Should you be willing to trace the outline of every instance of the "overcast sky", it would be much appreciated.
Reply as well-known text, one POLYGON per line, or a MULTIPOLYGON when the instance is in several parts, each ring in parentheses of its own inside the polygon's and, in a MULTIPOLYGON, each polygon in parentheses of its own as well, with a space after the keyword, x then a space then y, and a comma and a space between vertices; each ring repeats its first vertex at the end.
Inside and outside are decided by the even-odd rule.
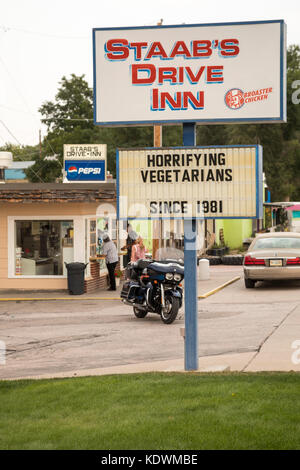
POLYGON ((37 145, 39 129, 45 134, 47 130, 41 124, 37 109, 45 100, 53 100, 58 88, 58 83, 63 75, 68 76, 72 73, 85 76, 92 87, 92 27, 147 26, 154 25, 162 18, 164 25, 186 23, 186 24, 279 19, 284 19, 287 24, 288 44, 300 44, 299 21, 300 5, 299 0, 253 0, 247 3, 240 0, 215 1, 185 0, 152 0, 148 2, 141 0, 109 0, 0 0, 0 146, 7 142, 37 145))

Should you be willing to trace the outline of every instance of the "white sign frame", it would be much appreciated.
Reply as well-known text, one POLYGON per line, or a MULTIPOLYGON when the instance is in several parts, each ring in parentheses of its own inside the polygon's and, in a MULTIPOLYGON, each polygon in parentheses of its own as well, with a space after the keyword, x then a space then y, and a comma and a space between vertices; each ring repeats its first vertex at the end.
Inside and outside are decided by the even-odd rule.
MULTIPOLYGON (((286 122, 286 26, 283 20, 247 22, 140 27, 106 28, 93 28, 94 88, 94 123, 101 126, 129 126, 161 124, 180 124, 184 122, 195 122, 205 124, 286 122), (153 100, 154 87, 141 84, 133 85, 133 67, 139 64, 154 66, 158 77, 158 69, 162 67, 185 68, 181 76, 175 84, 164 75, 161 85, 157 85, 157 77, 154 85, 160 99, 158 108, 151 111, 151 95, 153 100), (212 54, 208 57, 189 58, 187 52, 181 56, 170 58, 179 37, 190 51, 195 50, 191 44, 196 44, 191 39, 210 41, 212 54), (164 97, 164 110, 160 109, 162 102, 162 90, 175 98, 176 93, 182 92, 181 101, 188 105, 188 109, 169 109, 168 99, 164 97), (193 109, 190 101, 185 93, 191 92, 195 96, 203 91, 204 109, 193 109), (112 42, 114 37, 128 42, 128 46, 121 46, 129 51, 126 60, 117 59, 117 42, 112 42), (207 68, 197 83, 192 83, 187 71, 188 66, 195 75, 202 65, 207 68), (161 44, 167 58, 152 55, 161 51, 160 47, 150 53, 149 49, 152 40, 161 44), (223 78, 222 82, 208 82, 204 76, 210 66, 209 79, 214 80, 223 78), (133 45, 145 41, 149 46, 139 49, 133 45), (241 91, 243 104, 237 108, 236 101, 241 91), (228 37, 238 41, 236 46, 230 44, 228 37), (236 53, 236 57, 219 55, 224 53, 236 53), (213 67, 223 67, 222 72, 218 69, 213 73, 213 67), (114 60, 107 59, 109 53, 114 60), (144 60, 149 55, 150 60, 144 60)), ((135 69, 136 77, 145 78, 142 70, 135 69)), ((178 54, 184 52, 183 47, 176 46, 178 54)))

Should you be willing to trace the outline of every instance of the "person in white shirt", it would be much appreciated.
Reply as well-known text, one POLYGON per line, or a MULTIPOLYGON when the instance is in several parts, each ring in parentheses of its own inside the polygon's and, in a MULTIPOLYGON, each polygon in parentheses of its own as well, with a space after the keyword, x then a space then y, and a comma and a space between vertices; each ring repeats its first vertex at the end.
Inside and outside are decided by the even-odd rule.
POLYGON ((114 242, 110 240, 109 236, 106 232, 102 237, 104 243, 103 248, 103 253, 106 257, 106 262, 109 275, 110 283, 110 287, 108 290, 116 291, 115 273, 115 269, 118 262, 118 257, 117 250, 116 246, 114 242))

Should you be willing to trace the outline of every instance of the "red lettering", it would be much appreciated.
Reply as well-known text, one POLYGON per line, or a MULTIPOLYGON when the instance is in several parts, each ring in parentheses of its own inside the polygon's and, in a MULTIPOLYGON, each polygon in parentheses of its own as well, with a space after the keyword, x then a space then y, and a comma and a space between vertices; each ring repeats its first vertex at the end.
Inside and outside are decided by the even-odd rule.
POLYGON ((158 89, 153 89, 152 92, 152 104, 151 109, 154 110, 158 110, 159 108, 159 98, 158 89))
POLYGON ((166 108, 166 104, 168 104, 171 109, 181 109, 181 92, 176 92, 175 95, 176 99, 173 99, 171 95, 167 92, 162 92, 161 95, 161 108, 164 109, 166 108))
POLYGON ((192 45, 193 55, 194 58, 199 57, 209 57, 212 55, 211 42, 212 41, 206 40, 194 40, 196 41, 192 41, 192 45))
POLYGON ((198 83, 205 69, 205 66, 201 66, 198 70, 198 71, 195 76, 190 67, 185 67, 187 76, 193 84, 198 83))
POLYGON ((207 81, 208 83, 221 82, 222 84, 223 80, 223 66, 207 66, 207 81))
POLYGON ((106 58, 110 60, 122 60, 127 59, 129 55, 128 42, 126 39, 110 39, 105 43, 106 58))
POLYGON ((178 72, 178 83, 181 84, 183 83, 184 77, 184 69, 185 71, 184 67, 179 67, 178 72))
POLYGON ((142 48, 144 48, 148 46, 148 43, 146 42, 133 42, 128 46, 132 49, 134 49, 135 53, 135 60, 141 60, 142 52, 142 48))
POLYGON ((162 67, 158 69, 158 82, 160 85, 164 83, 163 82, 165 79, 166 81, 171 80, 172 83, 176 83, 177 81, 177 69, 174 67, 162 67))
POLYGON ((183 108, 186 109, 188 108, 188 104, 190 103, 194 109, 203 109, 204 107, 204 92, 202 91, 197 93, 197 98, 194 96, 192 92, 183 92, 183 108))
POLYGON ((131 68, 132 74, 132 84, 136 85, 141 84, 151 84, 155 81, 156 75, 156 69, 154 65, 150 64, 132 64, 131 68), (148 73, 148 76, 143 78, 139 77, 139 72, 142 72, 140 71, 148 73))
POLYGON ((154 56, 160 56, 163 58, 168 58, 168 57, 163 47, 160 42, 153 42, 148 51, 145 57, 145 60, 147 60, 153 57, 154 56))
POLYGON ((221 49, 220 54, 225 57, 235 56, 239 54, 239 46, 238 48, 239 41, 236 39, 225 39, 221 41, 220 48, 221 49))
POLYGON ((191 55, 184 41, 177 41, 170 55, 170 58, 173 58, 177 56, 184 56, 190 58, 191 56, 191 55))

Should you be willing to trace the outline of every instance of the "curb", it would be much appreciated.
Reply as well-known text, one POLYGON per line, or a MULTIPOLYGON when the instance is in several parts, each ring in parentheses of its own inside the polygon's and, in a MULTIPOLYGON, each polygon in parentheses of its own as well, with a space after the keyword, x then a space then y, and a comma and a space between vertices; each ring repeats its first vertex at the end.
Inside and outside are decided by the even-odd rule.
POLYGON ((228 281, 220 286, 202 295, 198 296, 198 299, 204 299, 214 294, 231 284, 237 281, 242 277, 238 276, 228 281))
POLYGON ((88 300, 120 300, 120 297, 83 297, 72 296, 68 297, 56 297, 28 298, 0 298, 0 302, 11 301, 15 301, 13 302, 20 301, 37 301, 66 300, 72 300, 70 301, 77 300, 83 300, 81 301, 88 300))
MULTIPOLYGON (((14 297, 8 298, 0 298, 0 302, 6 302, 11 301, 15 302, 20 301, 50 301, 69 300, 73 301, 78 300, 84 301, 85 300, 120 300, 120 297, 85 297, 72 296, 68 297, 40 297, 42 298, 37 297, 27 298, 29 297, 12 298, 14 297)), ((198 296, 198 299, 204 299, 216 293, 231 284, 239 280, 242 277, 238 276, 212 290, 204 294, 198 296)))

